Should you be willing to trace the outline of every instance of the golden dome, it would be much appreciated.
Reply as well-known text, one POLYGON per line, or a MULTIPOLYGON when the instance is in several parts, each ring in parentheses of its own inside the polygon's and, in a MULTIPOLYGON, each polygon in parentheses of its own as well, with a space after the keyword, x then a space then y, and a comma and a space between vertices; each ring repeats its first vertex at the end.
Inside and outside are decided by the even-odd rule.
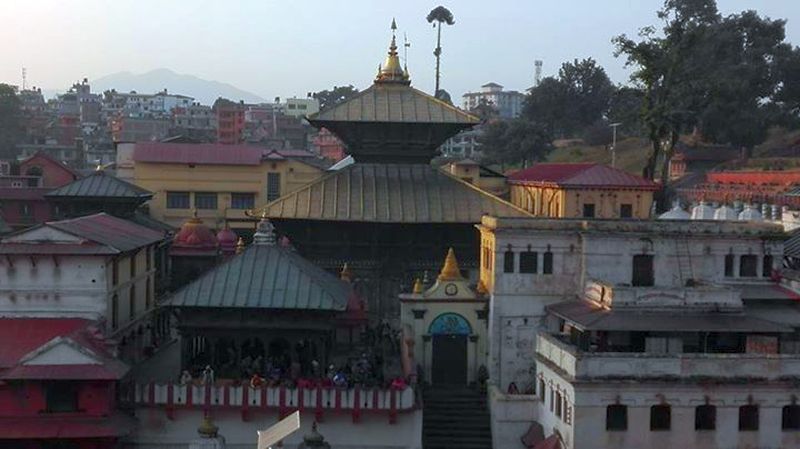
POLYGON ((456 257, 452 246, 449 250, 445 260, 445 262, 439 275, 437 279, 441 281, 449 281, 462 280, 462 278, 456 257))
POLYGON ((392 38, 388 54, 382 66, 379 66, 378 74, 375 80, 376 83, 387 83, 410 84, 410 78, 407 71, 401 65, 397 51, 396 38, 395 34, 397 27, 394 18, 391 25, 392 33, 392 38))

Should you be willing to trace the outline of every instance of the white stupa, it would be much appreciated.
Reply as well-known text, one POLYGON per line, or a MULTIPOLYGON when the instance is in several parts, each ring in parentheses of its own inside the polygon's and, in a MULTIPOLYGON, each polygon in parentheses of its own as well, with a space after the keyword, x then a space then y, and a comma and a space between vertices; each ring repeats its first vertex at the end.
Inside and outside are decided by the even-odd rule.
POLYGON ((692 208, 691 217, 692 220, 709 220, 714 219, 715 210, 711 206, 707 205, 703 200, 699 204, 692 208))
POLYGON ((761 214, 752 204, 748 204, 740 214, 739 213, 738 219, 741 221, 762 221, 763 219, 761 214))
POLYGON ((662 214, 657 218, 660 220, 690 220, 690 214, 681 208, 679 201, 675 201, 672 209, 662 214))
POLYGON ((725 221, 734 221, 738 219, 738 215, 734 209, 724 204, 714 211, 714 220, 725 221))

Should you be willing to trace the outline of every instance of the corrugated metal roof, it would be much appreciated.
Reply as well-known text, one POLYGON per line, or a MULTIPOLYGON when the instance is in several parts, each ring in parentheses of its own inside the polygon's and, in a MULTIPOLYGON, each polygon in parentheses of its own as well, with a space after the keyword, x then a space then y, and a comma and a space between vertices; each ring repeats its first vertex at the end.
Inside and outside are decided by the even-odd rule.
POLYGON ((152 193, 142 188, 113 176, 107 174, 103 171, 97 171, 88 176, 65 185, 46 194, 45 197, 66 197, 119 198, 127 198, 148 199, 152 197, 152 193))
POLYGON ((166 236, 162 233, 126 220, 102 213, 66 220, 46 223, 45 226, 50 226, 60 230, 113 248, 121 252, 127 252, 163 240, 166 236))
POLYGON ((480 123, 478 118, 449 104, 411 87, 398 84, 378 84, 373 85, 347 101, 312 115, 308 119, 313 122, 386 122, 409 123, 452 123, 475 124, 480 123))
POLYGON ((346 309, 350 292, 348 285, 333 275, 314 265, 291 250, 280 246, 252 244, 243 253, 216 267, 180 290, 167 301, 171 305, 177 307, 250 308, 259 309, 294 309, 336 311, 342 311, 346 309))
POLYGON ((790 257, 796 258, 800 258, 800 229, 796 229, 790 233, 790 237, 784 241, 784 245, 783 252, 785 256, 790 257))
POLYGON ((0 368, 8 368, 14 366, 22 357, 56 337, 69 335, 91 324, 90 320, 75 318, 0 318, 0 368))
POLYGON ((423 164, 362 164, 356 163, 338 170, 270 203, 263 208, 269 218, 276 218, 393 223, 479 223, 483 214, 506 217, 531 217, 527 212, 466 182, 448 175, 433 167, 423 164))
POLYGON ((632 188, 654 190, 658 189, 659 185, 649 180, 606 165, 593 163, 540 163, 526 169, 515 172, 508 176, 509 183, 532 184, 554 184, 565 187, 594 187, 617 188, 632 188))

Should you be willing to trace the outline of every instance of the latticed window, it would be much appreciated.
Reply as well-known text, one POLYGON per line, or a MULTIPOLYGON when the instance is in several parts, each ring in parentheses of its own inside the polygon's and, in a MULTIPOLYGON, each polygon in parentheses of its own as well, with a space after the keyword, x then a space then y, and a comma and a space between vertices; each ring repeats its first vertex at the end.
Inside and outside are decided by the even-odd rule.
POLYGON ((520 253, 519 272, 522 273, 537 273, 538 269, 538 253, 530 251, 525 251, 520 253))
POLYGON ((276 172, 272 172, 267 174, 267 201, 272 201, 279 198, 281 193, 281 174, 276 172))
POLYGON ((194 204, 197 209, 210 209, 212 210, 217 209, 217 194, 209 192, 196 192, 195 195, 195 199, 194 204))
POLYGON ((509 249, 504 254, 504 264, 503 262, 504 269, 504 273, 514 273, 515 257, 515 253, 509 249))

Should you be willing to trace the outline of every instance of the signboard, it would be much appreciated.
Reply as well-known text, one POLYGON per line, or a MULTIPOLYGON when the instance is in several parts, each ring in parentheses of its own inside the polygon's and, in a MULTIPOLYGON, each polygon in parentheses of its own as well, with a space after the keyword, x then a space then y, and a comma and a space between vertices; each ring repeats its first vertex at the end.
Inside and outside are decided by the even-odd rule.
POLYGON ((258 437, 257 449, 269 449, 272 445, 276 444, 300 428, 300 411, 296 411, 290 415, 271 427, 265 430, 257 431, 258 437))
POLYGON ((753 335, 748 335, 746 341, 746 353, 773 354, 778 354, 778 341, 777 337, 753 335))

